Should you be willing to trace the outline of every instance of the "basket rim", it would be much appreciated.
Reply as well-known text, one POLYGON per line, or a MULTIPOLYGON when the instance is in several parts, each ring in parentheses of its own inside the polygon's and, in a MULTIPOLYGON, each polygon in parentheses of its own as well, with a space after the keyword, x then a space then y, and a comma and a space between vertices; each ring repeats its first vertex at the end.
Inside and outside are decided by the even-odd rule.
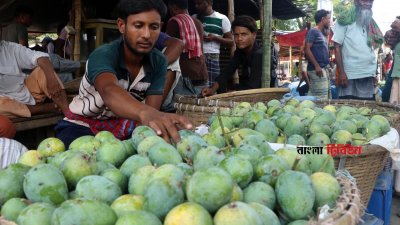
POLYGON ((340 157, 353 158, 363 156, 367 156, 381 154, 389 151, 385 148, 379 145, 367 143, 367 144, 360 146, 361 148, 362 146, 361 154, 348 155, 340 154, 337 155, 332 158, 342 158, 340 157))
POLYGON ((212 100, 216 99, 232 97, 241 96, 258 94, 263 93, 289 93, 291 89, 287 88, 259 88, 257 89, 250 89, 246 90, 229 92, 220 94, 213 95, 208 97, 205 97, 205 99, 212 100))
POLYGON ((176 103, 174 104, 187 104, 201 106, 208 106, 227 107, 233 107, 240 103, 232 100, 228 100, 224 99, 223 100, 217 99, 213 99, 199 98, 195 96, 187 95, 176 95, 175 98, 176 103))
POLYGON ((400 104, 397 104, 397 105, 386 102, 378 102, 370 100, 366 100, 348 99, 330 99, 328 100, 314 100, 313 103, 314 101, 317 105, 319 103, 324 104, 328 103, 329 104, 346 104, 351 103, 363 105, 373 105, 390 108, 400 111, 400 104))

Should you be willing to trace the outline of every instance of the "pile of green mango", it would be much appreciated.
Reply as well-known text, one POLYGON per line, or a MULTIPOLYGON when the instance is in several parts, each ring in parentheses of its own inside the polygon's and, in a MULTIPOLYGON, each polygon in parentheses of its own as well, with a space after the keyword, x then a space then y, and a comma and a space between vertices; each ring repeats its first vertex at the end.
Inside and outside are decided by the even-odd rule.
MULTIPOLYGON (((236 117, 232 120, 227 116, 209 118, 215 121, 235 121, 222 127, 211 122, 212 132, 202 136, 188 130, 180 130, 181 139, 180 143, 170 143, 161 138, 148 126, 140 126, 135 129, 130 139, 121 141, 117 139, 109 132, 103 131, 94 136, 85 136, 77 139, 66 149, 58 139, 51 138, 43 140, 36 150, 29 151, 22 156, 19 162, 0 171, 0 196, 1 216, 20 225, 162 225, 237 225, 279 225, 283 224, 304 225, 311 218, 316 216, 317 209, 324 205, 333 207, 342 190, 333 175, 335 171, 332 158, 329 154, 313 155, 299 155, 296 148, 285 147, 275 151, 270 147, 271 137, 278 139, 281 131, 269 129, 276 126, 271 119, 265 119, 273 106, 257 104, 240 117, 236 117)), ((233 110, 238 114, 248 110, 243 105, 233 110)))
POLYGON ((357 108, 346 105, 337 107, 333 105, 327 105, 322 108, 317 106, 314 102, 307 100, 301 102, 293 97, 284 104, 277 100, 272 100, 266 103, 259 102, 253 105, 247 102, 242 102, 232 109, 222 111, 218 114, 213 115, 209 120, 210 128, 211 132, 222 130, 221 125, 224 129, 225 133, 231 134, 237 129, 248 128, 262 133, 268 142, 275 143, 284 143, 296 145, 325 146, 328 144, 348 144, 357 146, 366 144, 371 140, 382 136, 390 131, 390 124, 387 118, 380 112, 375 109, 364 107, 357 108))

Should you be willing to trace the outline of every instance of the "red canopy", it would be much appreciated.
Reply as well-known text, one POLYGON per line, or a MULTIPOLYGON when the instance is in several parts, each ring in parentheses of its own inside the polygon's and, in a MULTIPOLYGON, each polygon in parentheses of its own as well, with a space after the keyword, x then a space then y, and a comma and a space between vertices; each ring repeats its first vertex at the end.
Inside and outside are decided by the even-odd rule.
POLYGON ((308 30, 303 30, 301 31, 295 32, 283 35, 278 35, 277 38, 278 41, 280 46, 286 46, 299 47, 303 45, 305 40, 306 36, 308 30))
MULTIPOLYGON (((308 30, 303 30, 299 31, 283 35, 277 35, 276 37, 278 41, 280 46, 284 46, 288 47, 290 46, 295 47, 299 47, 303 46, 308 30)), ((329 44, 331 44, 331 40, 333 35, 333 33, 331 30, 329 37, 329 44)))

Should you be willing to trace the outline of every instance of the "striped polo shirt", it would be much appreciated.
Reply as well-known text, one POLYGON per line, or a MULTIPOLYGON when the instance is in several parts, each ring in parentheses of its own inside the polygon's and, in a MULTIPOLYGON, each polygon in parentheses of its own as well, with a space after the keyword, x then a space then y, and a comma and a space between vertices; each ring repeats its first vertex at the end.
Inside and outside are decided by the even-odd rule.
MULTIPOLYGON (((228 18, 224 15, 218 12, 214 11, 213 13, 207 16, 201 17, 196 14, 192 16, 200 20, 203 25, 204 30, 204 34, 202 35, 206 36, 209 34, 217 35, 218 36, 222 36, 226 33, 231 31, 231 24, 228 18)), ((213 41, 211 42, 203 42, 203 47, 204 53, 220 53, 220 44, 217 42, 213 41)))
MULTIPOLYGON (((79 94, 75 96, 69 107, 72 113, 79 115, 93 117, 97 119, 106 119, 115 116, 108 107, 105 106, 102 98, 94 86, 95 80, 101 73, 111 73, 115 75, 118 80, 120 87, 126 90, 139 101, 144 101, 147 95, 162 95, 166 76, 167 66, 167 62, 163 54, 159 51, 154 49, 147 55, 143 58, 143 65, 134 81, 130 79, 130 74, 124 63, 123 46, 123 40, 119 39, 96 49, 90 56, 87 62, 85 75, 82 79, 79 90, 79 94)), ((83 125, 80 121, 70 121, 83 125)))

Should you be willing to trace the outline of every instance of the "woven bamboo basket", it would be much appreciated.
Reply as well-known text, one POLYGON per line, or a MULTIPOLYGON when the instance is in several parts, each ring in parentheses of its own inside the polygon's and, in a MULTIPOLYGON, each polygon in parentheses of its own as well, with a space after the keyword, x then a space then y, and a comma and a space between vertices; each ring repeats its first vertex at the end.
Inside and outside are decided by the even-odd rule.
POLYGON ((210 100, 218 100, 229 101, 242 102, 246 101, 247 102, 265 102, 274 99, 280 99, 284 96, 283 95, 290 92, 290 89, 286 88, 262 88, 258 89, 251 89, 247 90, 230 92, 221 94, 214 95, 209 97, 204 98, 210 100))
MULTIPOLYGON (((337 156, 334 158, 336 167, 338 169, 340 158, 346 158, 342 160, 343 164, 342 166, 349 171, 356 178, 358 186, 361 192, 361 201, 363 205, 368 205, 369 199, 373 190, 376 178, 383 168, 389 156, 389 152, 381 146, 373 145, 366 145, 362 147, 362 154, 350 156, 337 156)), ((184 115, 196 126, 207 123, 210 116, 217 111, 217 108, 226 109, 232 108, 239 103, 232 101, 227 101, 208 99, 197 99, 188 97, 184 97, 177 100, 181 102, 176 104, 177 113, 184 115)), ((349 100, 330 100, 326 101, 315 101, 318 105, 322 106, 330 104, 335 106, 348 105, 355 107, 361 107, 366 106, 378 112, 386 117, 394 128, 400 132, 400 106, 395 106, 388 103, 381 103, 373 101, 349 100)))
POLYGON ((323 219, 313 218, 309 221, 308 225, 355 225, 359 223, 361 215, 364 213, 362 205, 360 199, 360 193, 357 187, 356 183, 346 176, 341 174, 336 177, 341 187, 342 192, 338 199, 334 208, 330 210, 329 215, 323 219))
POLYGON ((191 104, 177 103, 176 102, 174 106, 177 111, 175 112, 188 118, 191 123, 196 127, 201 125, 202 124, 207 124, 208 120, 208 118, 212 116, 215 112, 216 113, 218 108, 222 110, 226 109, 230 109, 230 107, 205 106, 199 106, 191 104))
POLYGON ((202 98, 198 98, 191 96, 176 96, 174 106, 177 111, 177 113, 185 116, 196 126, 203 124, 207 124, 208 119, 212 114, 216 112, 218 107, 221 108, 230 108, 234 107, 237 102, 244 102, 244 101, 252 103, 261 102, 266 102, 273 99, 280 99, 287 93, 291 90, 287 88, 261 88, 259 89, 253 89, 241 91, 237 91, 214 95, 209 97, 202 98))
POLYGON ((376 145, 364 145, 360 155, 339 155, 334 157, 335 169, 342 167, 349 171, 352 176, 356 179, 357 185, 360 191, 361 199, 361 203, 365 206, 367 206, 374 187, 375 186, 375 182, 380 172, 382 171, 389 156, 389 152, 384 148, 380 146, 376 145))
MULTIPOLYGON (((389 157, 389 152, 383 147, 376 145, 366 145, 362 147, 362 155, 335 156, 335 165, 337 169, 341 157, 346 158, 344 166, 357 180, 357 185, 360 190, 361 196, 361 201, 363 205, 367 206, 375 184, 376 178, 383 169, 389 157)), ((336 106, 347 105, 358 108, 361 107, 369 107, 374 111, 386 117, 389 121, 392 127, 396 129, 400 134, 400 106, 391 104, 372 101, 354 100, 328 100, 326 101, 315 101, 319 106, 332 105, 336 106)))
POLYGON ((175 97, 175 101, 174 108, 176 109, 176 113, 182 115, 186 116, 189 120, 194 126, 198 126, 202 124, 207 124, 209 116, 210 117, 215 113, 216 113, 218 109, 222 110, 231 109, 239 103, 229 100, 225 100, 202 98, 198 98, 191 96, 184 96, 178 95, 175 97))

